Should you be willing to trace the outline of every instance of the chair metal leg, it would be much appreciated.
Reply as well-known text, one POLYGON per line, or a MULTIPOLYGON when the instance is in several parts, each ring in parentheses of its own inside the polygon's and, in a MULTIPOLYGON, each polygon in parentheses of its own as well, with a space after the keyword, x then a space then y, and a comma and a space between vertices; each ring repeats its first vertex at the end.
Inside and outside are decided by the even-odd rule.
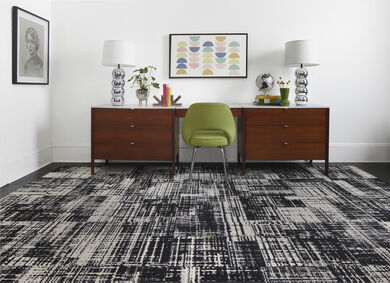
POLYGON ((189 180, 192 181, 192 177, 194 165, 195 158, 196 152, 198 148, 199 147, 194 147, 192 155, 191 167, 190 168, 189 180))
POLYGON ((226 159, 226 157, 224 147, 218 147, 220 148, 223 160, 223 165, 225 177, 225 180, 228 181, 227 169, 226 162, 227 164, 226 159))

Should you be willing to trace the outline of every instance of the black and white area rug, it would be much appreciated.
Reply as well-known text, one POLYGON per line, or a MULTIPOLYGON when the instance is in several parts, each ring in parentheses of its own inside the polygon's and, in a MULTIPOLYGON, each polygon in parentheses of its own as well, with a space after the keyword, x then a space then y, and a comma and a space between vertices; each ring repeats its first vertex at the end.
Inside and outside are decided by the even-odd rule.
POLYGON ((331 166, 329 178, 322 174, 322 167, 299 164, 267 165, 250 168, 244 177, 238 167, 231 168, 230 186, 224 183, 221 166, 196 166, 195 182, 188 184, 188 166, 179 167, 177 175, 171 180, 169 166, 123 167, 98 167, 96 175, 90 176, 89 167, 65 167, 50 173, 0 200, 0 280, 41 281, 60 282, 64 281, 205 282, 251 281, 260 282, 390 282, 390 186, 367 173, 351 166, 331 166))

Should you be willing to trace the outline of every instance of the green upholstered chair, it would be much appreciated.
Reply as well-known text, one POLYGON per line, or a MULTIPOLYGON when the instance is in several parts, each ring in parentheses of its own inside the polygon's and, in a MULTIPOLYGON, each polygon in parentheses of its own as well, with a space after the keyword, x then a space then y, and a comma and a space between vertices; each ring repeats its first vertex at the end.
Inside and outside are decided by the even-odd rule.
POLYGON ((196 103, 191 105, 187 111, 183 122, 182 131, 182 137, 186 144, 194 147, 192 155, 190 174, 189 179, 192 180, 192 176, 196 152, 199 147, 216 147, 220 148, 223 160, 224 171, 226 180, 228 179, 227 172, 227 162, 224 147, 231 145, 234 141, 236 137, 236 128, 233 116, 231 110, 226 104, 220 103, 196 103))

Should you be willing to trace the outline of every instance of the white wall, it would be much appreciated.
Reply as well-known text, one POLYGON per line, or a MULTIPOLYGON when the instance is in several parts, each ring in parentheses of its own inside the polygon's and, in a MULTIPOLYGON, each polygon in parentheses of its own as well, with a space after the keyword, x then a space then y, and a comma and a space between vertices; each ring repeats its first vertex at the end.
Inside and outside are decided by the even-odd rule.
MULTIPOLYGON (((174 94, 181 94, 183 104, 198 101, 252 102, 256 93, 255 79, 259 73, 270 72, 276 77, 280 75, 294 80, 294 68, 283 67, 284 42, 296 39, 316 39, 320 42, 321 65, 309 69, 309 98, 312 103, 331 105, 330 152, 331 161, 390 161, 390 115, 387 110, 390 100, 386 87, 390 72, 388 67, 390 44, 389 30, 390 22, 387 16, 390 7, 389 0, 331 0, 323 1, 301 0, 248 0, 244 1, 226 0, 214 0, 184 1, 180 0, 106 1, 74 1, 54 0, 52 5, 53 31, 52 35, 53 54, 52 58, 53 134, 53 152, 55 161, 88 161, 90 137, 90 106, 110 103, 111 68, 101 65, 102 47, 103 41, 109 39, 130 39, 136 43, 138 65, 152 64, 158 67, 157 79, 174 87, 174 94), (249 66, 247 79, 168 79, 168 33, 198 33, 246 31, 249 35, 249 66)), ((126 103, 137 103, 134 90, 127 88, 126 103)))
POLYGON ((2 0, 0 4, 0 28, 2 40, 0 46, 0 74, 0 148, 0 187, 36 170, 52 161, 51 146, 51 106, 50 87, 39 85, 12 85, 12 20, 12 6, 17 6, 50 20, 51 8, 51 0, 22 0, 18 1, 2 0))

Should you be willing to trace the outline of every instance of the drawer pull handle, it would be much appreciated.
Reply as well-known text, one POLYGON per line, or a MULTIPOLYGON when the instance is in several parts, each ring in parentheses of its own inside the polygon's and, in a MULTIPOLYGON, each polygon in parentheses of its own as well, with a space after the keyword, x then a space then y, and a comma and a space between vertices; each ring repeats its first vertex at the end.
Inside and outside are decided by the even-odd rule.
POLYGON ((130 145, 134 145, 136 143, 134 142, 130 142, 130 145))
POLYGON ((288 142, 283 142, 283 145, 288 145, 288 142))
POLYGON ((135 128, 135 125, 130 125, 130 128, 135 128))
POLYGON ((289 127, 286 123, 284 126, 284 128, 288 128, 289 127))

